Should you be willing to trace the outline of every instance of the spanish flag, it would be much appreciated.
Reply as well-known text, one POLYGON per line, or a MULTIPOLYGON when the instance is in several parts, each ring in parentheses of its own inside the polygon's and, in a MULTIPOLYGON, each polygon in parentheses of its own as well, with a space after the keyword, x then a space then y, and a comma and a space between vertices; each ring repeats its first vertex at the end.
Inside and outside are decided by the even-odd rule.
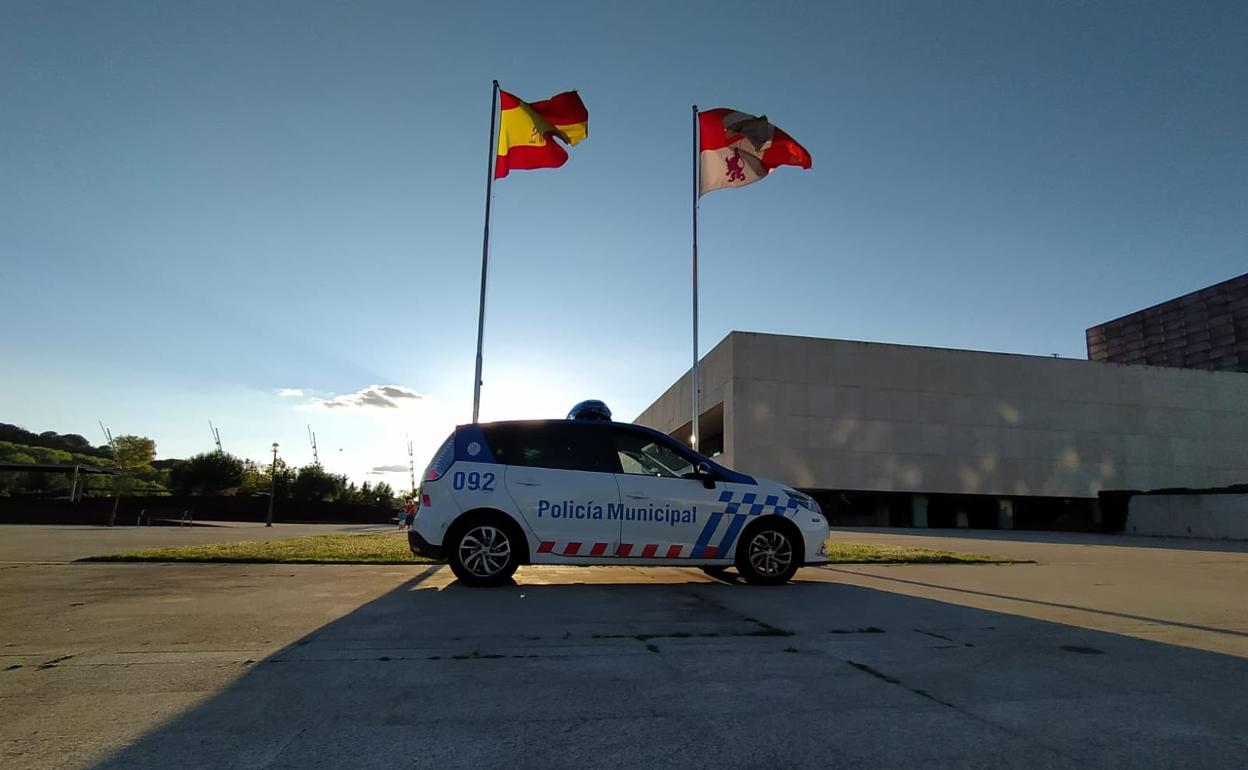
POLYGON ((588 112, 576 91, 563 92, 544 101, 529 104, 500 89, 500 117, 498 150, 495 167, 495 178, 505 178, 511 170, 520 170, 561 167, 569 157, 564 149, 554 140, 555 136, 570 146, 575 145, 588 136, 588 112))

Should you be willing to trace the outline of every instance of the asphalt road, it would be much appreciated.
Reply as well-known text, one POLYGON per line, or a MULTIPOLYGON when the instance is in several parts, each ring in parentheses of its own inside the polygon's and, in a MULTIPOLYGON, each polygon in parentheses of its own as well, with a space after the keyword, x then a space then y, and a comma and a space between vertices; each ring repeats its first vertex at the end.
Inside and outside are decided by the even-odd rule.
MULTIPOLYGON (((1248 554, 1241 545, 1086 536, 861 530, 838 533, 846 540, 913 544, 1035 559, 1021 565, 807 568, 789 587, 763 588, 712 581, 694 569, 528 568, 518 573, 516 586, 487 590, 463 589, 441 567, 63 564, 97 540, 77 528, 0 527, 0 763, 5 767, 809 767, 930 765, 969 767, 1242 767, 1248 740, 1248 554)), ((179 535, 94 530, 104 552, 179 535)))

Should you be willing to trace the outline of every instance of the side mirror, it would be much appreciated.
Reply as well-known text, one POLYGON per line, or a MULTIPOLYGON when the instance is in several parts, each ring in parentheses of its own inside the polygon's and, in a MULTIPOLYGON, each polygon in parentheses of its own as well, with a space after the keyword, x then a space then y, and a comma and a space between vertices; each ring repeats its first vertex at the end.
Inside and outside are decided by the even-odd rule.
POLYGON ((707 489, 715 489, 715 478, 713 473, 709 464, 703 461, 699 461, 695 466, 695 471, 696 475, 707 489))

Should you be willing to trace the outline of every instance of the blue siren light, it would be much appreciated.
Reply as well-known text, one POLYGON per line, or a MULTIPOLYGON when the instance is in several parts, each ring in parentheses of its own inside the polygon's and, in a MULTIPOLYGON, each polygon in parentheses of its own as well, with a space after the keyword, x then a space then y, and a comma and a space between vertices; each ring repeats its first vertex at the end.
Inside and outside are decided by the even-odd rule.
POLYGON ((590 399, 583 401, 575 405, 567 415, 567 419, 572 420, 596 420, 609 421, 613 418, 611 411, 603 401, 590 399))

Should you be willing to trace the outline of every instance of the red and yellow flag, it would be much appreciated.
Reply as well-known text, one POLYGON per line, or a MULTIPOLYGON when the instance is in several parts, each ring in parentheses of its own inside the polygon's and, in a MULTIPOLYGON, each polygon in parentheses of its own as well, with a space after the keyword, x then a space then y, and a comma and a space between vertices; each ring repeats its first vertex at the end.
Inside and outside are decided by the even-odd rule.
POLYGON ((558 138, 572 147, 588 136, 588 111, 576 91, 563 92, 544 101, 529 104, 500 89, 500 109, 499 140, 495 168, 495 178, 505 178, 511 170, 521 170, 560 167, 568 158, 567 152, 553 138, 558 138))

